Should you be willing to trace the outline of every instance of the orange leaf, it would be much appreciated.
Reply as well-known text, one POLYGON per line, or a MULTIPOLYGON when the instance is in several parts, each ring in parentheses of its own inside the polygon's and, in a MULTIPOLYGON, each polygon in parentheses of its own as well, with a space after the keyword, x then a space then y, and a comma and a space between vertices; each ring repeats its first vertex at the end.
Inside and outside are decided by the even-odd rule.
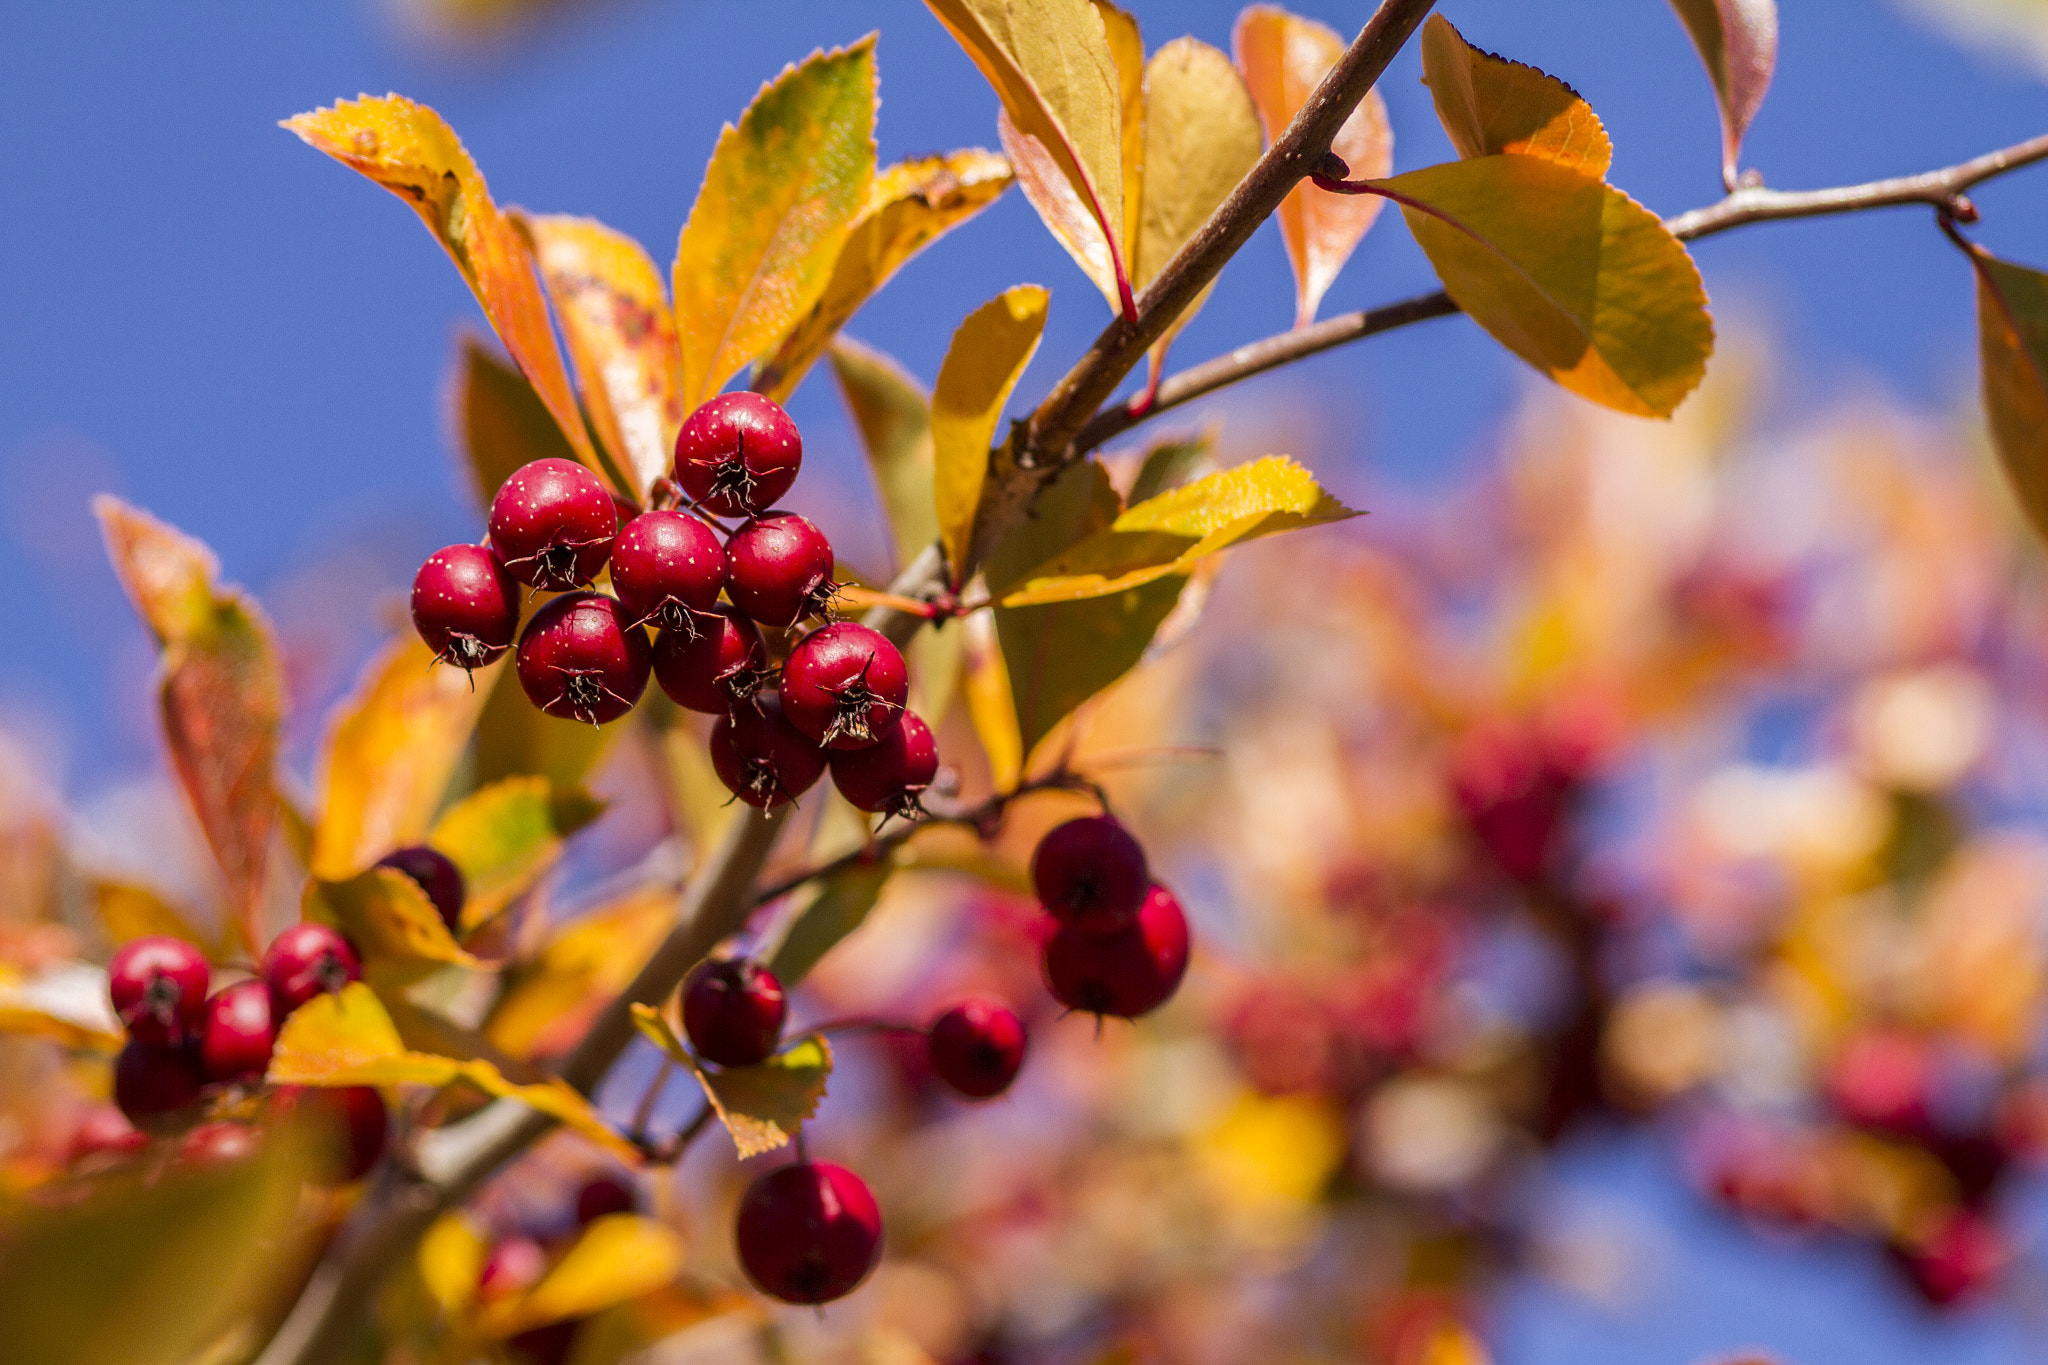
POLYGON ((1507 153, 1542 157, 1597 179, 1604 178, 1612 159, 1612 145, 1597 115, 1568 85, 1536 68, 1485 52, 1467 42, 1447 19, 1433 14, 1424 26, 1421 42, 1425 83, 1430 88, 1442 124, 1461 158, 1507 153))

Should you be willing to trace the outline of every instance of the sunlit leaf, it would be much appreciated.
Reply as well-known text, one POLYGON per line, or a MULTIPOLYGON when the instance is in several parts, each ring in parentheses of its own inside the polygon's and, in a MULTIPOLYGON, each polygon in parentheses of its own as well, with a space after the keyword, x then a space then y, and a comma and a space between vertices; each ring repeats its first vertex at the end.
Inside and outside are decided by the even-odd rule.
POLYGON ((507 975, 505 988, 484 1026, 485 1037, 507 1054, 522 1058, 557 1052, 579 1037, 593 1012, 624 988, 676 920, 678 894, 671 889, 642 890, 576 919, 553 935, 535 960, 515 966, 507 975))
POLYGON ((1009 397, 1041 341, 1049 296, 1042 287, 1020 284, 972 312, 954 334, 935 387, 931 417, 935 454, 935 503, 937 519, 955 588, 961 585, 970 553, 978 509, 988 469, 990 444, 1009 397))
POLYGON ((329 924, 341 931, 358 947, 366 973, 384 980, 405 982, 445 964, 476 966, 478 961, 458 945, 441 917, 418 884, 402 873, 389 868, 375 867, 342 881, 311 880, 306 889, 303 910, 306 919, 329 924))
MULTIPOLYGON (((1264 4, 1251 6, 1240 15, 1233 33, 1234 53, 1270 141, 1279 137, 1347 47, 1343 38, 1325 24, 1264 4)), ((1297 286, 1297 327, 1311 323, 1322 298, 1383 206, 1369 196, 1337 196, 1321 193, 1305 182, 1284 198, 1277 215, 1297 286)), ((1369 92, 1341 127, 1330 149, 1345 161, 1354 178, 1380 178, 1392 172, 1392 136, 1383 99, 1376 90, 1369 92)))
POLYGON ((603 469, 584 426, 553 331, 527 242, 493 201, 483 177, 455 134, 434 110, 394 94, 346 101, 284 121, 284 126, 310 144, 386 188, 411 205, 451 255, 506 348, 539 395, 578 457, 595 469, 603 469))
POLYGON ((1673 6, 1692 37, 1714 86, 1722 125, 1722 158, 1724 182, 1732 189, 1736 183, 1740 145, 1766 93, 1774 72, 1779 37, 1775 0, 1672 0, 1673 6))
POLYGON ((184 915, 149 888, 123 882, 97 881, 92 886, 93 900, 104 932, 109 942, 118 945, 139 937, 161 935, 182 939, 206 949, 216 946, 211 939, 197 930, 184 915))
POLYGON ((768 963, 769 970, 787 987, 801 980, 827 952, 860 926, 879 899, 882 888, 895 868, 889 859, 869 863, 859 863, 824 878, 818 878, 799 892, 800 907, 768 963))
POLYGON ((1005 108, 998 113, 998 138, 1015 174, 1017 185, 1044 225, 1104 297, 1113 311, 1122 308, 1117 256, 1112 251, 1091 208, 1081 198, 1042 143, 1019 132, 1005 108))
POLYGON ((1025 755, 1015 699, 997 631, 995 613, 987 608, 971 613, 960 622, 963 651, 963 687, 970 719, 988 764, 991 782, 996 791, 1014 788, 1021 775, 1025 755))
POLYGON ((659 1010, 637 1003, 631 1009, 639 1031, 667 1055, 689 1067, 701 1083, 714 1110, 734 1140, 739 1158, 745 1159, 787 1145, 824 1096, 832 1067, 832 1050, 822 1034, 808 1034, 789 1043, 774 1056, 759 1065, 710 1071, 700 1066, 659 1010))
POLYGON ((1158 442, 1147 450, 1130 489, 1128 501, 1133 506, 1181 486, 1200 474, 1213 463, 1215 441, 1212 433, 1204 432, 1191 437, 1175 437, 1158 442))
POLYGON ((1485 52, 1469 44, 1448 20, 1438 13, 1426 20, 1421 37, 1425 84, 1430 87, 1440 120, 1461 158, 1510 153, 1542 157, 1595 178, 1604 178, 1612 159, 1612 146, 1597 115, 1568 85, 1538 69, 1485 52))
POLYGON ((105 970, 80 963, 47 970, 29 977, 12 967, 0 965, 0 1035, 41 1038, 73 1050, 111 1056, 122 1048, 126 1037, 107 997, 105 970))
POLYGON ((672 1281, 682 1270, 685 1249, 682 1239, 673 1229, 652 1219, 632 1214, 613 1214, 594 1220, 540 1282, 523 1294, 488 1305, 478 1318, 482 1334, 499 1340, 546 1324, 586 1317, 654 1290, 672 1281))
POLYGON ((728 124, 717 143, 706 176, 680 237, 673 273, 674 303, 682 361, 682 397, 685 413, 717 393, 738 370, 775 347, 817 303, 831 280, 835 262, 868 198, 874 173, 875 68, 872 36, 848 48, 818 54, 785 70, 754 98, 736 128, 728 124))
POLYGON ((487 1239, 463 1212, 453 1211, 437 1219, 421 1239, 416 1257, 421 1278, 429 1294, 444 1312, 455 1313, 465 1308, 472 1300, 490 1248, 487 1239))
POLYGON ((465 932, 491 920, 551 866, 561 851, 563 840, 598 817, 604 806, 578 787, 557 791, 544 777, 526 776, 505 779, 476 791, 448 810, 434 826, 429 842, 458 865, 467 886, 461 921, 465 932))
POLYGON ((1145 145, 1145 51, 1140 27, 1135 17, 1109 0, 1090 0, 1103 24, 1108 47, 1117 74, 1120 122, 1120 157, 1124 200, 1122 249, 1126 263, 1136 259, 1138 231, 1141 223, 1145 145))
POLYGON ((2037 531, 2048 538, 2048 274, 2004 261, 1978 248, 1970 252, 1977 274, 1977 300, 1983 399, 1992 440, 2020 505, 2037 531))
POLYGON ((934 493, 934 449, 930 398, 916 380, 885 355, 842 336, 831 345, 833 373, 856 425, 891 533, 898 569, 909 563, 938 537, 938 524, 934 493))
POLYGON ((487 509, 499 486, 521 466, 542 458, 577 459, 544 403, 519 371, 502 360, 488 344, 473 334, 462 337, 457 371, 453 379, 455 424, 466 457, 466 469, 478 510, 487 509))

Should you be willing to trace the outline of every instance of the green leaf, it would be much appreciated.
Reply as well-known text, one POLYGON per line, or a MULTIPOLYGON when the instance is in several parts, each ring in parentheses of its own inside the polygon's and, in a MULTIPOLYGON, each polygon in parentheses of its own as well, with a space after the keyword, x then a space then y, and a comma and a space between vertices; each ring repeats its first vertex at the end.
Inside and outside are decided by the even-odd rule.
POLYGON ((548 458, 577 459, 544 403, 519 371, 500 358, 483 340, 471 334, 461 339, 460 357, 454 383, 456 426, 465 455, 470 484, 479 510, 488 508, 499 487, 517 469, 535 460, 548 458))
POLYGON ((799 66, 788 67, 754 98, 736 128, 728 124, 717 143, 704 181, 679 240, 673 272, 674 307, 682 362, 682 406, 686 414, 717 393, 738 370, 775 348, 819 301, 858 216, 866 206, 875 170, 874 127, 876 100, 873 36, 848 48, 814 54, 799 66))
POLYGON ((1214 461, 1214 433, 1206 431, 1194 436, 1161 440, 1148 449, 1130 490, 1129 501, 1134 506, 1185 484, 1214 461))
POLYGON ((545 777, 522 776, 505 779, 476 791, 446 812, 436 824, 427 842, 448 856, 462 872, 467 891, 461 920, 465 933, 491 920, 538 879, 559 856, 564 839, 598 818, 605 806, 578 786, 557 791, 545 777))
POLYGON ((1971 258, 1976 268, 1980 352, 1984 406, 1993 443, 2020 505, 2037 532, 2048 538, 2048 274, 2002 260, 1979 248, 1971 248, 1971 258))
POLYGON ((890 357, 843 336, 829 348, 832 367, 843 398, 856 424, 895 546, 895 568, 902 569, 939 536, 934 489, 934 447, 930 398, 920 385, 890 357))
POLYGON ((631 1009, 639 1031, 666 1054, 690 1068, 703 1087, 715 1113, 733 1138, 741 1160, 787 1145, 824 1096, 832 1067, 832 1050, 822 1034, 808 1034, 792 1042, 767 1061, 755 1066, 709 1071, 703 1068, 659 1011, 638 1002, 631 1009))
POLYGON ((1775 0, 1672 0, 1673 6, 1694 41, 1714 86, 1721 118, 1724 182, 1732 189, 1737 182, 1737 162, 1741 143, 1766 93, 1774 72, 1777 51, 1778 27, 1775 0))
POLYGON ((1700 380, 1713 346, 1713 330, 1698 270, 1680 242, 1647 209, 1603 182, 1547 160, 1527 155, 1490 155, 1416 171, 1377 183, 1400 202, 1409 227, 1453 300, 1501 343, 1572 392, 1622 412, 1667 418, 1700 380))
POLYGON ((1048 295, 1039 285, 1015 286, 969 315, 954 334, 933 395, 932 426, 935 451, 935 513, 956 590, 963 583, 970 556, 981 497, 988 470, 991 441, 1011 393, 1038 346, 1045 325, 1048 295))
POLYGON ((1612 159, 1611 143, 1596 114, 1568 85, 1538 69, 1485 52, 1468 43, 1448 20, 1436 13, 1425 22, 1420 43, 1426 84, 1431 90, 1440 121, 1462 159, 1508 153, 1541 157, 1598 179, 1604 178, 1612 159))

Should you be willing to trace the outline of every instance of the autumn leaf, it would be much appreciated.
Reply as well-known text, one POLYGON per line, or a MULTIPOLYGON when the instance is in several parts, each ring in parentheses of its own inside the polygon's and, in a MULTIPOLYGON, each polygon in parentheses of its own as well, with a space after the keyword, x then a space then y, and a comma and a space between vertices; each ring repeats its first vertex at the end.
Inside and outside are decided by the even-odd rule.
POLYGON ((803 978, 822 957, 863 923, 879 899, 883 887, 896 868, 886 859, 871 863, 858 863, 810 883, 798 893, 799 904, 787 930, 769 958, 768 968, 787 989, 803 978))
MULTIPOLYGON (((1124 201, 1122 247, 1126 263, 1136 259, 1138 233, 1141 221, 1145 146, 1145 51, 1140 27, 1135 17, 1109 0, 1090 0, 1103 23, 1107 44, 1117 74, 1120 123, 1119 148, 1124 201)), ((1112 290, 1111 307, 1118 307, 1112 290)))
POLYGON ((444 965, 480 966, 479 961, 460 947, 430 900, 415 881, 392 868, 373 867, 349 879, 337 881, 310 880, 306 888, 302 908, 304 918, 338 928, 359 949, 366 975, 382 982, 405 985, 444 965))
POLYGON ((931 419, 935 452, 935 503, 937 519, 955 589, 961 585, 969 556, 994 433, 1009 397, 1036 350, 1044 329, 1048 296, 1042 287, 1020 284, 971 313, 954 334, 935 386, 931 419))
POLYGON ((26 976, 14 967, 0 963, 0 1035, 42 1038, 74 1051, 93 1052, 109 1057, 119 1052, 127 1039, 107 997, 105 970, 80 963, 70 963, 50 968, 35 976, 26 976))
POLYGON ((1437 13, 1424 22, 1421 43, 1425 85, 1429 86, 1442 124, 1462 159, 1506 153, 1541 157, 1594 178, 1604 178, 1612 160, 1612 147, 1602 124, 1588 105, 1565 83, 1533 67, 1487 53, 1469 44, 1450 22, 1437 13))
POLYGON ((1015 697, 992 609, 983 608, 967 615, 960 623, 963 644, 962 685, 971 722, 988 764, 991 784, 996 791, 1013 789, 1021 777, 1025 753, 1015 697))
POLYGON ((678 896, 674 890, 657 888, 637 892, 579 917, 555 933, 532 961, 513 966, 507 973, 505 986, 484 1027, 485 1036, 506 1054, 523 1059, 560 1050, 559 1045, 579 1038, 590 1013, 625 987, 674 922, 678 896))
POLYGON ((502 1340, 551 1323, 583 1318, 649 1293, 673 1281, 683 1268, 685 1249, 682 1239, 673 1229, 653 1219, 631 1214, 612 1214, 594 1220, 536 1285, 527 1291, 486 1304, 478 1318, 479 1331, 488 1338, 502 1340))
POLYGON ((631 1009, 639 1031, 667 1055, 690 1068, 702 1086, 713 1109, 733 1139, 741 1160, 787 1145, 824 1096, 832 1067, 832 1050, 822 1034, 811 1034, 798 1038, 759 1065, 708 1070, 701 1066, 659 1011, 638 1002, 631 1009))
POLYGON ((934 498, 934 446, 930 396, 895 361, 848 338, 839 338, 829 349, 833 372, 857 430, 891 533, 897 569, 910 562, 937 538, 939 525, 934 498))
POLYGON ((546 778, 532 775, 507 778, 476 791, 449 809, 434 826, 428 842, 451 859, 463 875, 466 890, 461 925, 466 933, 490 921, 537 880, 558 858, 565 839, 595 820, 605 807, 577 786, 558 790, 546 778))
POLYGON ((1722 127, 1722 166, 1725 185, 1732 191, 1737 185, 1740 145, 1765 96, 1774 72, 1779 37, 1775 0, 1672 0, 1673 6, 1694 41, 1714 86, 1722 127))
POLYGON ((1992 441, 2020 505, 2037 532, 2048 538, 2048 274, 2004 261, 1973 245, 1969 254, 1975 268, 1983 399, 1992 441))
POLYGON ((208 957, 227 956, 232 952, 197 930, 183 914, 148 887, 113 881, 96 881, 90 889, 102 928, 109 942, 119 945, 139 937, 161 935, 182 939, 208 950, 208 957))
POLYGON ((1134 506, 1185 484, 1213 463, 1215 442, 1214 433, 1204 432, 1191 437, 1175 437, 1160 441, 1147 449, 1130 488, 1128 503, 1134 506))
POLYGON ((498 488, 515 470, 535 460, 550 458, 577 459, 543 402, 516 367, 507 364, 480 338, 468 334, 462 338, 457 371, 453 379, 454 425, 466 458, 466 474, 479 512, 487 510, 498 488))

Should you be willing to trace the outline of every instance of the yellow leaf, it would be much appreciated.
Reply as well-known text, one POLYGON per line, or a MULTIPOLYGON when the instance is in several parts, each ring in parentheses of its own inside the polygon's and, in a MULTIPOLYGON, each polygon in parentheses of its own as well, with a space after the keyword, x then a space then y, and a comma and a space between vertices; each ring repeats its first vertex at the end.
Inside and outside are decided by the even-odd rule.
POLYGON ((153 935, 167 935, 207 948, 217 946, 195 929, 181 913, 148 888, 120 882, 100 881, 92 885, 93 898, 104 931, 109 941, 117 946, 135 938, 153 935))
POLYGON ((529 237, 537 264, 561 324, 593 427, 636 501, 645 499, 654 481, 666 474, 672 464, 675 435, 683 416, 676 387, 680 356, 665 285, 656 266, 638 242, 592 219, 563 216, 525 216, 517 219, 529 237))
POLYGON ((320 766, 320 797, 310 872, 323 880, 345 882, 397 847, 421 842, 467 747, 490 692, 507 669, 499 663, 483 669, 479 680, 459 669, 436 665, 431 650, 409 629, 386 645, 364 670, 356 689, 331 714, 320 766))
POLYGON ((939 535, 934 490, 934 447, 930 398, 919 384, 890 358, 845 337, 831 345, 832 367, 842 395, 854 419, 890 530, 895 550, 895 568, 900 569, 925 550, 939 535))
POLYGON ((635 1023, 645 1037, 672 1058, 689 1067, 703 1087, 715 1113, 733 1137, 739 1158, 746 1159, 788 1144, 803 1121, 811 1117, 825 1092, 832 1066, 832 1051, 822 1034, 810 1034, 791 1042, 767 1061, 755 1066, 705 1071, 657 1009, 637 1003, 631 1007, 635 1023))
POLYGON ((543 458, 577 459, 544 403, 519 371, 500 358, 488 344, 474 335, 465 335, 460 342, 460 358, 453 382, 455 427, 467 458, 466 465, 478 510, 487 509, 500 485, 521 466, 543 458))
POLYGON ((1701 379, 1714 344, 1700 273, 1681 244, 1649 210, 1599 180, 1535 156, 1491 155, 1420 170, 1377 183, 1401 199, 1405 218, 1452 299, 1501 343, 1572 392, 1606 406, 1637 415, 1668 417, 1701 379))
POLYGON ((954 334, 933 395, 932 426, 935 451, 935 508, 954 587, 963 582, 989 459, 990 445, 1006 403, 1042 338, 1048 300, 1047 291, 1033 284, 1013 287, 970 314, 954 334))
MULTIPOLYGON (((1278 138, 1345 50, 1344 38, 1327 26, 1272 5, 1252 5, 1239 16, 1233 35, 1235 57, 1261 118, 1268 140, 1278 138)), ((1277 215, 1297 286, 1297 327, 1310 324, 1325 293, 1384 205, 1371 196, 1332 196, 1303 181, 1283 201, 1277 215)), ((1376 89, 1368 93, 1333 138, 1332 151, 1344 160, 1354 178, 1380 178, 1392 170, 1392 135, 1383 99, 1376 89)))
POLYGON ((430 108, 394 94, 379 98, 366 96, 288 119, 282 125, 310 144, 388 189, 412 206, 454 260, 498 335, 582 461, 602 473, 604 468, 589 440, 555 338, 526 241, 496 205, 480 172, 451 128, 430 108))
POLYGON ((33 977, 25 977, 10 967, 0 966, 0 1034, 47 1039, 69 1049, 113 1056, 127 1041, 106 997, 104 972, 76 963, 33 977))
POLYGON ((1977 299, 1983 400, 1993 443, 2020 505, 2037 532, 2048 538, 2048 274, 2002 260, 1978 248, 1970 253, 1977 275, 1977 299))
POLYGON ((684 1242, 674 1230, 652 1219, 631 1214, 613 1214, 595 1220, 544 1277, 526 1293, 490 1304, 479 1317, 479 1328, 486 1337, 504 1339, 546 1324, 586 1317, 663 1287, 680 1274, 684 1259, 684 1242))
POLYGON ((490 1245, 477 1227, 459 1210, 441 1216, 421 1239, 417 1255, 420 1276, 429 1293, 445 1313, 456 1313, 472 1302, 490 1245))
POLYGON ((1778 38, 1776 0, 1673 0, 1673 4, 1700 54, 1715 89, 1722 127, 1724 182, 1732 188, 1736 183, 1739 146, 1765 95, 1774 72, 1778 38))
POLYGON ((843 326, 899 269, 931 243, 993 203, 1015 178, 1004 157, 974 147, 941 156, 924 157, 892 166, 876 174, 867 205, 840 252, 823 295, 766 364, 755 387, 769 397, 784 403, 843 326))
POLYGON ((1023 773, 1024 745, 1019 728, 1016 703, 993 612, 987 608, 970 614, 961 621, 964 660, 963 683, 969 716, 989 765, 991 783, 997 791, 1013 789, 1023 773))
POLYGON ((666 889, 651 889, 634 893, 620 901, 579 917, 557 933, 534 961, 513 968, 483 1031, 490 1042, 511 1056, 523 1058, 560 1050, 558 1044, 581 1037, 581 1027, 596 1007, 622 990, 676 920, 677 892, 666 889))
POLYGON ((476 791, 448 810, 436 824, 428 841, 456 864, 463 874, 466 891, 461 921, 465 933, 491 920, 553 864, 565 838, 592 822, 605 808, 578 787, 557 791, 545 777, 525 776, 505 779, 476 791))
POLYGON ((312 880, 307 885, 303 907, 304 918, 329 924, 343 932, 359 949, 366 973, 394 982, 415 979, 442 964, 476 967, 481 964, 458 945, 430 900, 412 879, 391 868, 373 867, 349 879, 337 881, 312 880))
POLYGON ((849 48, 813 55, 800 66, 788 67, 755 97, 736 128, 728 124, 717 143, 704 181, 679 240, 673 274, 685 413, 715 395, 738 370, 779 344, 825 293, 838 256, 868 198, 874 174, 875 77, 872 35, 849 48))
POLYGON ((1121 308, 1122 291, 1129 280, 1119 277, 1119 263, 1090 208, 1079 196, 1042 143, 1019 132, 1005 108, 998 113, 998 138, 1013 168, 1019 188, 1052 235, 1106 299, 1113 312, 1121 308))
MULTIPOLYGON (((1106 39, 1118 79, 1120 130, 1119 148, 1124 201, 1121 244, 1126 263, 1136 260, 1138 231, 1141 223, 1146 126, 1145 95, 1145 51, 1140 27, 1135 17, 1108 0, 1090 0, 1104 25, 1106 39)), ((1112 307, 1118 306, 1113 296, 1112 307)))
POLYGON ((1594 178, 1604 178, 1612 158, 1612 147, 1603 126, 1589 106, 1565 83, 1533 67, 1490 54, 1470 45, 1450 22, 1437 13, 1425 22, 1421 42, 1425 84, 1430 87, 1440 120, 1461 159, 1508 153, 1541 157, 1594 178))

